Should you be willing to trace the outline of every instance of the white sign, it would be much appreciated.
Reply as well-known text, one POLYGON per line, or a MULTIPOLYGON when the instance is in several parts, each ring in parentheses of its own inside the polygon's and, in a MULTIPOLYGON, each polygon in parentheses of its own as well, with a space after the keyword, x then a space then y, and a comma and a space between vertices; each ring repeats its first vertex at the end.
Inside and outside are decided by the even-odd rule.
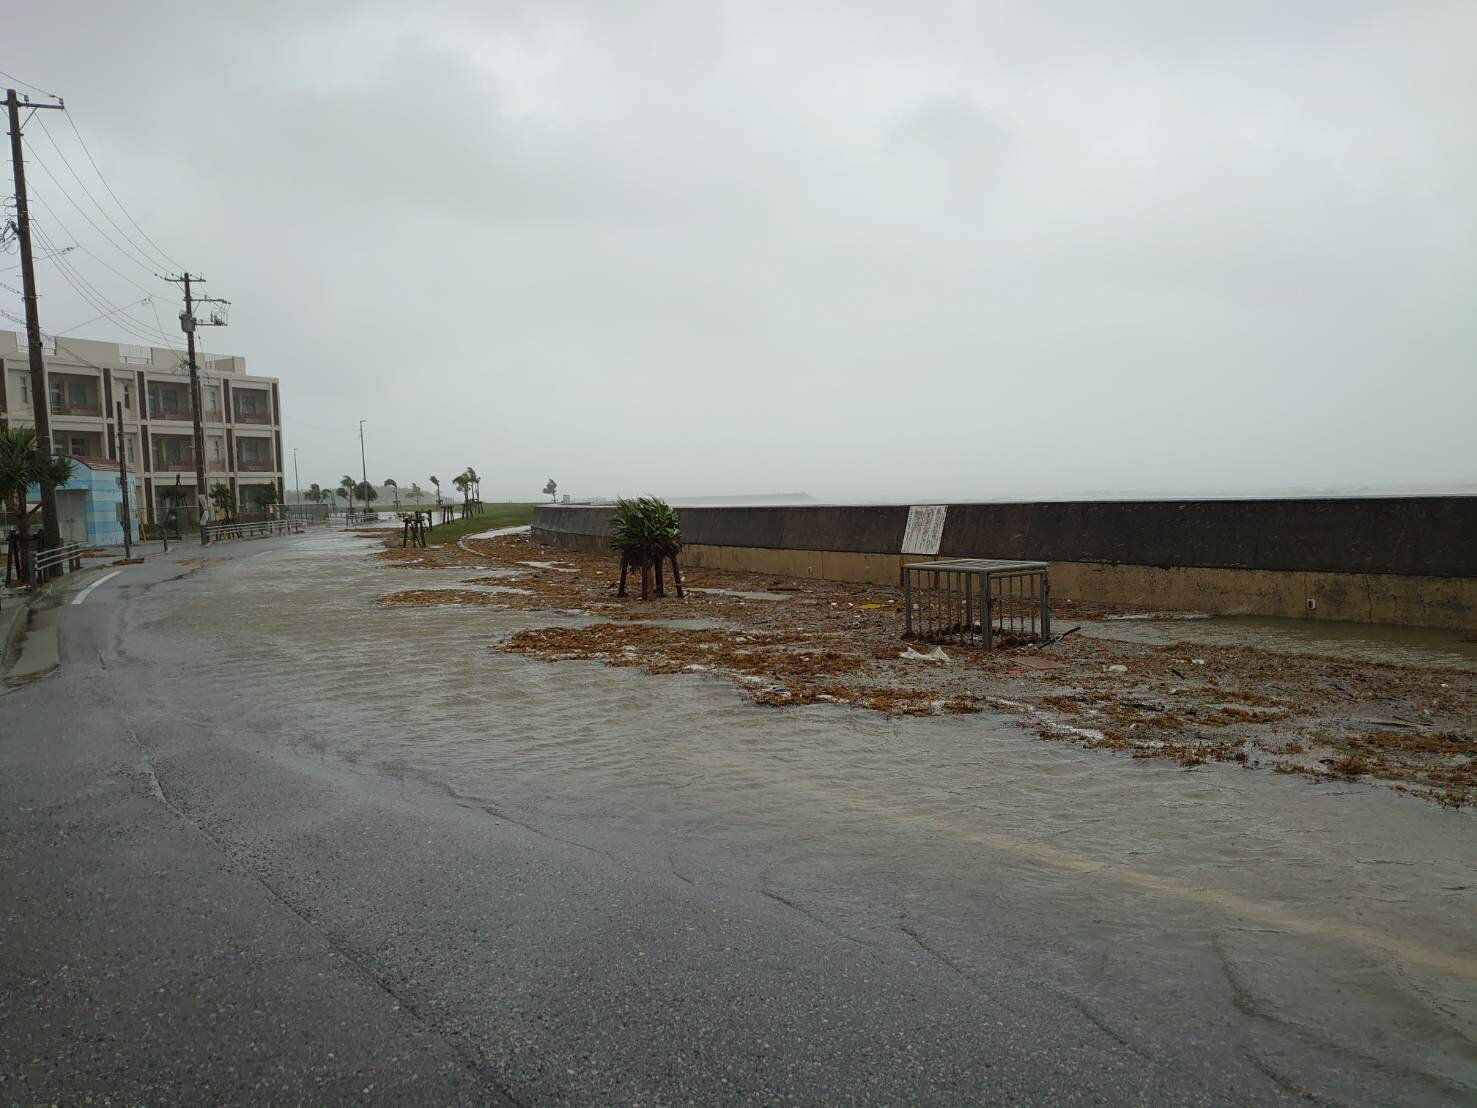
POLYGON ((947 505, 923 505, 910 507, 901 553, 909 555, 938 555, 947 509, 947 505))

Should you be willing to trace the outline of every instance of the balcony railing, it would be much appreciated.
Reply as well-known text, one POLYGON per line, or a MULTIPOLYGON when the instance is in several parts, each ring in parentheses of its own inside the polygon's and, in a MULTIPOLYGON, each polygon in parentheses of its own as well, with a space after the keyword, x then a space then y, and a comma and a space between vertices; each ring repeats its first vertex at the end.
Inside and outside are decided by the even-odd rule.
POLYGON ((247 414, 242 412, 238 409, 235 416, 235 423, 254 425, 271 425, 271 418, 269 414, 264 412, 259 412, 247 414))
POLYGON ((176 459, 170 459, 156 456, 153 469, 160 472, 188 472, 193 473, 195 469, 193 454, 189 454, 176 459))
POLYGON ((238 459, 236 466, 237 472, 273 472, 275 468, 272 460, 252 460, 238 459))
POLYGON ((101 415, 101 407, 95 404, 79 403, 73 403, 52 399, 49 405, 51 414, 66 416, 80 416, 97 417, 101 415))
POLYGON ((191 407, 187 404, 174 408, 169 408, 151 403, 148 407, 148 417, 152 420, 174 420, 189 421, 193 419, 191 407))

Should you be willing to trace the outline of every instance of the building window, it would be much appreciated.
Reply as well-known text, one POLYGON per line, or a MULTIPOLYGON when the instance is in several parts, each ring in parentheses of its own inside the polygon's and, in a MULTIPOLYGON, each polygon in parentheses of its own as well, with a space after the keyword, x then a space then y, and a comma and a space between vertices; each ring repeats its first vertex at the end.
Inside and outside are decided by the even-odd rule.
POLYGON ((57 411, 61 407, 62 401, 62 386, 60 380, 50 380, 48 384, 51 407, 53 411, 57 411))
POLYGON ((256 462, 260 460, 260 440, 244 438, 240 440, 241 458, 242 462, 256 462))
POLYGON ((131 410, 131 384, 124 383, 122 386, 122 402, 125 409, 131 410))
POLYGON ((131 437, 125 440, 125 449, 127 462, 134 465, 135 459, 135 446, 134 441, 131 437))
POLYGON ((19 386, 19 397, 22 404, 30 404, 29 389, 29 379, 25 376, 20 376, 17 378, 19 386))
POLYGON ((223 461, 223 451, 221 439, 214 438, 209 441, 211 441, 211 461, 218 463, 223 461))
POLYGON ((152 364, 152 349, 147 346, 124 344, 119 344, 119 354, 121 362, 131 364, 152 364))
POLYGON ((70 440, 71 447, 70 452, 74 457, 88 456, 88 441, 83 437, 77 436, 73 436, 70 440))
POLYGON ((166 461, 173 462, 179 462, 183 460, 183 448, 182 441, 176 437, 172 437, 164 439, 164 456, 166 461))
POLYGON ((239 394, 240 411, 243 416, 252 416, 256 415, 256 402, 255 397, 250 393, 244 392, 239 394))
POLYGON ((78 381, 68 381, 66 387, 68 405, 84 406, 88 403, 87 383, 78 381))
POLYGON ((221 410, 221 394, 219 386, 207 386, 206 393, 206 402, 207 412, 212 415, 219 415, 221 410))

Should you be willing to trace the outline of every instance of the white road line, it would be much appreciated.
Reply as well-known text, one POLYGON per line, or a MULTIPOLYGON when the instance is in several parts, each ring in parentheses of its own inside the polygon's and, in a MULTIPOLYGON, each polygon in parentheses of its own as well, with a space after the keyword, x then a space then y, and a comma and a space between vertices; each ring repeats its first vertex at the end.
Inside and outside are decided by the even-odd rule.
POLYGON ((97 588, 112 578, 117 576, 123 571, 119 570, 115 570, 99 578, 76 595, 71 603, 74 605, 79 605, 97 588))

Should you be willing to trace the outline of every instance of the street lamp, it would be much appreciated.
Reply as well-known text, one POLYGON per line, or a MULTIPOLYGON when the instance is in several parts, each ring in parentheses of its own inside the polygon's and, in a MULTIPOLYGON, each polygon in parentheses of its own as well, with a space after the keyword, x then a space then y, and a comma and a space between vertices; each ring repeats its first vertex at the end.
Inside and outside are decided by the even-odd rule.
POLYGON ((361 419, 359 423, 359 435, 361 442, 361 471, 364 495, 365 515, 369 515, 369 488, 367 480, 367 464, 365 460, 364 434, 363 429, 365 420, 361 419))

